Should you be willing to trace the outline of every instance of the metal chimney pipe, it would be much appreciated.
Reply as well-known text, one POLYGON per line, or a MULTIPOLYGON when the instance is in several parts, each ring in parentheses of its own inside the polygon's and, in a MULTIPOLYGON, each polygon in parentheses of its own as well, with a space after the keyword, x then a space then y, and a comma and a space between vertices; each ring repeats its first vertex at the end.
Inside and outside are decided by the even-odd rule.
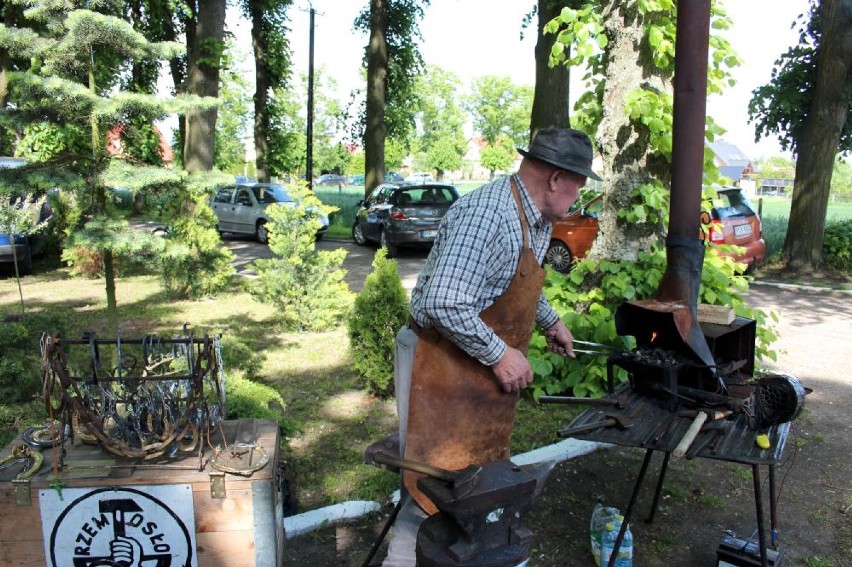
POLYGON ((677 5, 677 24, 675 54, 673 115, 672 171, 669 236, 683 236, 698 239, 704 152, 707 86, 707 66, 709 46, 710 0, 678 0, 677 5))

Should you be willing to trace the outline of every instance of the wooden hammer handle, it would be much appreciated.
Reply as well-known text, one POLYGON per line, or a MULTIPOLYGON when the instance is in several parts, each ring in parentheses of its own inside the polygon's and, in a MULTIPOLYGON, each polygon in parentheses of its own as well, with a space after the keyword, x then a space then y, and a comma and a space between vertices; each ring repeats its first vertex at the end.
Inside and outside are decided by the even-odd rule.
POLYGON ((684 435, 676 447, 673 452, 674 456, 679 457, 683 457, 698 434, 702 426, 708 417, 706 412, 700 411, 695 417, 684 435))

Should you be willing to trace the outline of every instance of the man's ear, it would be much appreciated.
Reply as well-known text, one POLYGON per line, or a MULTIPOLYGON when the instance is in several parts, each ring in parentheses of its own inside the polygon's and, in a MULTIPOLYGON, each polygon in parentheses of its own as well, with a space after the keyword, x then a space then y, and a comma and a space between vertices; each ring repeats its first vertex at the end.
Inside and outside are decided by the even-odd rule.
POLYGON ((548 178, 548 186, 550 191, 556 191, 556 185, 560 179, 560 175, 564 173, 561 169, 553 169, 548 178))

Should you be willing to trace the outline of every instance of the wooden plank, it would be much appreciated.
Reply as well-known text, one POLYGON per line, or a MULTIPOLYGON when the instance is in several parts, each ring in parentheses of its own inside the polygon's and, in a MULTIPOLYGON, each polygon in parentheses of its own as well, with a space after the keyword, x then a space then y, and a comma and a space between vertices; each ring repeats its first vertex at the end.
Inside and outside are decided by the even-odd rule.
MULTIPOLYGON (((13 489, 1 488, 0 493, 0 548, 11 542, 25 542, 34 543, 41 548, 42 530, 38 494, 37 490, 31 490, 32 500, 29 506, 16 506, 15 494, 13 489)), ((7 565, 3 561, 0 565, 7 565)))
POLYGON ((210 532, 251 531, 253 527, 253 505, 251 487, 239 490, 226 489, 226 499, 214 499, 210 497, 209 491, 193 491, 193 499, 195 511, 196 533, 210 532))
POLYGON ((38 541, 27 541, 5 542, 0 545, 0 564, 4 567, 32 567, 38 565, 46 565, 40 531, 38 541))
POLYGON ((196 546, 199 567, 264 567, 260 565, 256 566, 255 557, 255 545, 253 536, 251 531, 242 531, 238 532, 210 532, 196 534, 196 546))
POLYGON ((734 309, 726 306, 703 304, 698 304, 697 314, 699 322, 716 324, 729 325, 735 320, 735 314, 734 309))

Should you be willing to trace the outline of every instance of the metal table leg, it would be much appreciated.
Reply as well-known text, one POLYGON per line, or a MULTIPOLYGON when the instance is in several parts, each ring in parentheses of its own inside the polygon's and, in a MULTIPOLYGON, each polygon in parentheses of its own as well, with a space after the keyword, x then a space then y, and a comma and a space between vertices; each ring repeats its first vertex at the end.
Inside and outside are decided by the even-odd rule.
POLYGON ((775 465, 768 465, 769 473, 770 508, 770 544, 774 550, 778 550, 777 522, 777 503, 778 495, 776 491, 775 480, 775 465))
POLYGON ((654 517, 657 510, 658 504, 662 489, 671 453, 666 451, 664 457, 662 464, 651 508, 650 514, 645 522, 649 524, 653 522, 654 517))
POLYGON ((765 537, 764 528, 763 505, 760 483, 760 478, 759 465, 753 463, 752 469, 755 497, 758 532, 758 540, 762 567, 768 567, 768 562, 765 537))
POLYGON ((638 494, 640 490, 653 453, 653 449, 648 449, 644 459, 639 473, 626 511, 624 515, 616 541, 615 540, 613 551, 607 563, 607 567, 614 567, 622 541, 628 525, 638 494))

